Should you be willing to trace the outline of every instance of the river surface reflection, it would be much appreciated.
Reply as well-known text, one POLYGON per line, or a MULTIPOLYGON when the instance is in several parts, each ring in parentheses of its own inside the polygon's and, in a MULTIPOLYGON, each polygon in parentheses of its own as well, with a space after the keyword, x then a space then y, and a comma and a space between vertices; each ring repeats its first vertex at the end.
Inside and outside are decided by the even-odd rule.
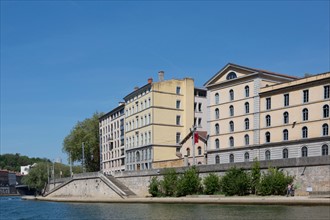
POLYGON ((74 219, 157 219, 227 219, 232 220, 252 219, 256 220, 277 219, 317 220, 330 219, 330 206, 300 206, 250 205, 228 205, 194 204, 122 204, 100 203, 62 203, 38 201, 29 201, 23 200, 19 197, 0 197, 0 219, 74 219))

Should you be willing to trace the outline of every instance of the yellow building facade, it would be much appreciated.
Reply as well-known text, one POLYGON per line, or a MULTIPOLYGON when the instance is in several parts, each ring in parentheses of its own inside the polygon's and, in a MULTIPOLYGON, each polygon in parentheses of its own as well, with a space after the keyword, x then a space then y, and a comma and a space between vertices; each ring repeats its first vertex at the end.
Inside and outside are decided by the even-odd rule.
POLYGON ((179 159, 176 152, 180 147, 179 143, 182 137, 187 135, 194 122, 194 80, 189 78, 181 79, 164 80, 162 76, 160 82, 153 82, 150 78, 147 84, 140 88, 137 88, 131 93, 124 98, 125 102, 125 135, 126 167, 127 171, 151 169, 183 165, 183 161, 179 159))

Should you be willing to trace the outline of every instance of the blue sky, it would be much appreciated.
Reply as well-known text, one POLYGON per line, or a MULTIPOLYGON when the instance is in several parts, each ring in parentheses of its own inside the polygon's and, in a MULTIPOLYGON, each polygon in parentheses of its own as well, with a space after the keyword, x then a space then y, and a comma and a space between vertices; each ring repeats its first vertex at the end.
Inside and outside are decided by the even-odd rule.
POLYGON ((77 122, 89 117, 95 112, 108 112, 118 104, 134 87, 146 84, 149 77, 156 79, 158 70, 165 70, 165 79, 191 77, 195 79, 196 86, 201 86, 228 62, 301 77, 306 73, 314 74, 329 71, 330 67, 329 35, 330 29, 329 1, 146 1, 7 1, 1 0, 1 153, 17 153, 33 157, 45 157, 51 159, 62 158, 63 162, 67 162, 67 156, 61 151, 63 140, 77 122))

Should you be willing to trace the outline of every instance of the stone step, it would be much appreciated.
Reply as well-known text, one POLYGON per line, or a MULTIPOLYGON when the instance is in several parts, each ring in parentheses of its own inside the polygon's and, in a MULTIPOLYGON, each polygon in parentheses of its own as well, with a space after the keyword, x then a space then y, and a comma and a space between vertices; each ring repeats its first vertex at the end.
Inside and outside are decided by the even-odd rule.
POLYGON ((113 176, 106 176, 108 179, 120 189, 125 192, 127 196, 135 196, 137 195, 133 192, 126 186, 113 176))

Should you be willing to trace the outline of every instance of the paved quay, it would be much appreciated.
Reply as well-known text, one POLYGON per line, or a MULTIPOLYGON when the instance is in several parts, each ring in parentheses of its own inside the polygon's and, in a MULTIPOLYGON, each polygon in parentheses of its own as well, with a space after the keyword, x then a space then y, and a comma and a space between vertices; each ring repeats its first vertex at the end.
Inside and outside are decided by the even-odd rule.
POLYGON ((330 198, 313 198, 302 196, 289 197, 281 196, 268 196, 264 197, 258 196, 245 196, 241 197, 237 196, 230 197, 218 196, 191 196, 174 198, 172 197, 155 198, 149 197, 129 198, 121 199, 86 197, 43 197, 23 196, 22 199, 29 200, 49 201, 60 202, 67 202, 90 203, 158 203, 185 204, 224 204, 265 205, 299 205, 330 206, 330 198))

